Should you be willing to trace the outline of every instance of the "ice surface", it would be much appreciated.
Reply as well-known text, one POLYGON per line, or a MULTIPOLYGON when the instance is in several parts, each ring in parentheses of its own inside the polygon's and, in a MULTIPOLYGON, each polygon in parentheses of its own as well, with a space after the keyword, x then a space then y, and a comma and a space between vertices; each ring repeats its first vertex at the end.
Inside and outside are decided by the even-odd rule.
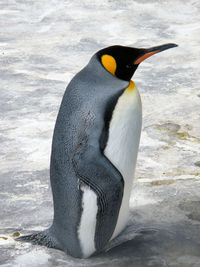
POLYGON ((1 144, 0 157, 0 265, 4 267, 99 266, 114 266, 195 267, 200 267, 200 154, 200 91, 199 84, 200 2, 193 0, 184 1, 178 0, 154 1, 140 0, 134 1, 126 0, 78 1, 61 0, 46 1, 1 0, 0 5, 0 103, 0 140, 1 144), (137 179, 133 188, 131 200, 131 215, 129 227, 121 235, 118 241, 128 240, 126 243, 86 260, 74 259, 60 251, 14 241, 14 235, 41 230, 49 226, 52 219, 52 199, 49 184, 49 161, 52 135, 55 121, 62 96, 68 82, 89 60, 93 53, 106 46, 116 44, 144 47, 148 47, 170 42, 178 43, 179 47, 156 55, 146 60, 135 73, 134 80, 140 90, 143 103, 143 129, 136 173, 137 179))

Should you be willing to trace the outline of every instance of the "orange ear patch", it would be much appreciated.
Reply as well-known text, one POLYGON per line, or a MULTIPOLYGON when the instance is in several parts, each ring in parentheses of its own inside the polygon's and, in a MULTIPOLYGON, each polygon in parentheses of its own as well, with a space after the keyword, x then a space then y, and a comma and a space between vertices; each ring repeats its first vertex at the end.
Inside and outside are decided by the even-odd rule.
POLYGON ((136 60, 134 63, 136 65, 140 63, 144 60, 151 56, 152 55, 161 51, 158 51, 160 50, 152 52, 147 53, 136 60))
POLYGON ((106 54, 102 56, 101 59, 102 64, 106 70, 110 72, 111 74, 115 75, 115 73, 117 66, 116 60, 111 56, 106 54))

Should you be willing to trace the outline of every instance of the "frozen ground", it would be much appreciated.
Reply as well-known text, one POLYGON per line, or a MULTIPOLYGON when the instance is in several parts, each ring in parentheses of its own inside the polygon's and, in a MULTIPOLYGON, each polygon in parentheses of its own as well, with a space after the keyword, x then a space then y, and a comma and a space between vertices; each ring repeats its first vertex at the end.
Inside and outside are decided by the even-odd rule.
POLYGON ((0 91, 1 141, 0 158, 1 173, 0 180, 0 265, 4 267, 99 266, 114 266, 195 267, 200 267, 200 120, 199 55, 200 31, 199 26, 200 4, 198 0, 183 1, 179 0, 155 1, 140 0, 136 1, 125 0, 79 1, 50 1, 0 0, 0 91), (147 47, 168 42, 180 44, 178 48, 169 50, 146 60, 136 72, 134 79, 141 93, 143 104, 143 129, 136 173, 137 179, 133 188, 131 203, 131 219, 129 228, 121 235, 121 239, 131 239, 138 229, 144 228, 140 235, 118 247, 87 260, 76 260, 59 251, 13 241, 13 235, 40 230, 48 227, 52 219, 52 200, 49 185, 49 162, 52 133, 59 105, 66 86, 74 74, 80 70, 88 61, 93 53, 105 46, 117 44, 147 47))

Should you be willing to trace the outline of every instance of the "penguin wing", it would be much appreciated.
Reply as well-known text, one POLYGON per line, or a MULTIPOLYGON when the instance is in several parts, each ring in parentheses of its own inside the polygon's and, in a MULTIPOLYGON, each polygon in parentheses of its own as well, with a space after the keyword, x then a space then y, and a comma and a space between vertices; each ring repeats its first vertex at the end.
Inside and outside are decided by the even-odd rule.
POLYGON ((73 160, 73 164, 76 175, 79 180, 87 185, 96 193, 97 197, 97 201, 98 209, 96 221, 95 241, 95 245, 97 250, 101 250, 107 243, 110 239, 112 235, 116 225, 120 207, 123 195, 124 183, 122 175, 120 173, 114 166, 101 152, 98 147, 95 147, 91 145, 86 145, 79 148, 74 155, 73 160))

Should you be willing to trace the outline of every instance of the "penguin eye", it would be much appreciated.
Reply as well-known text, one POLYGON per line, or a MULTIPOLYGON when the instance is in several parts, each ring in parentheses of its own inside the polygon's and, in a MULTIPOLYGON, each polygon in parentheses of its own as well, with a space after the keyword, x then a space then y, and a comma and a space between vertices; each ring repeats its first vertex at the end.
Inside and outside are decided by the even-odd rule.
POLYGON ((126 67, 128 69, 132 68, 132 65, 131 64, 127 64, 126 67))

